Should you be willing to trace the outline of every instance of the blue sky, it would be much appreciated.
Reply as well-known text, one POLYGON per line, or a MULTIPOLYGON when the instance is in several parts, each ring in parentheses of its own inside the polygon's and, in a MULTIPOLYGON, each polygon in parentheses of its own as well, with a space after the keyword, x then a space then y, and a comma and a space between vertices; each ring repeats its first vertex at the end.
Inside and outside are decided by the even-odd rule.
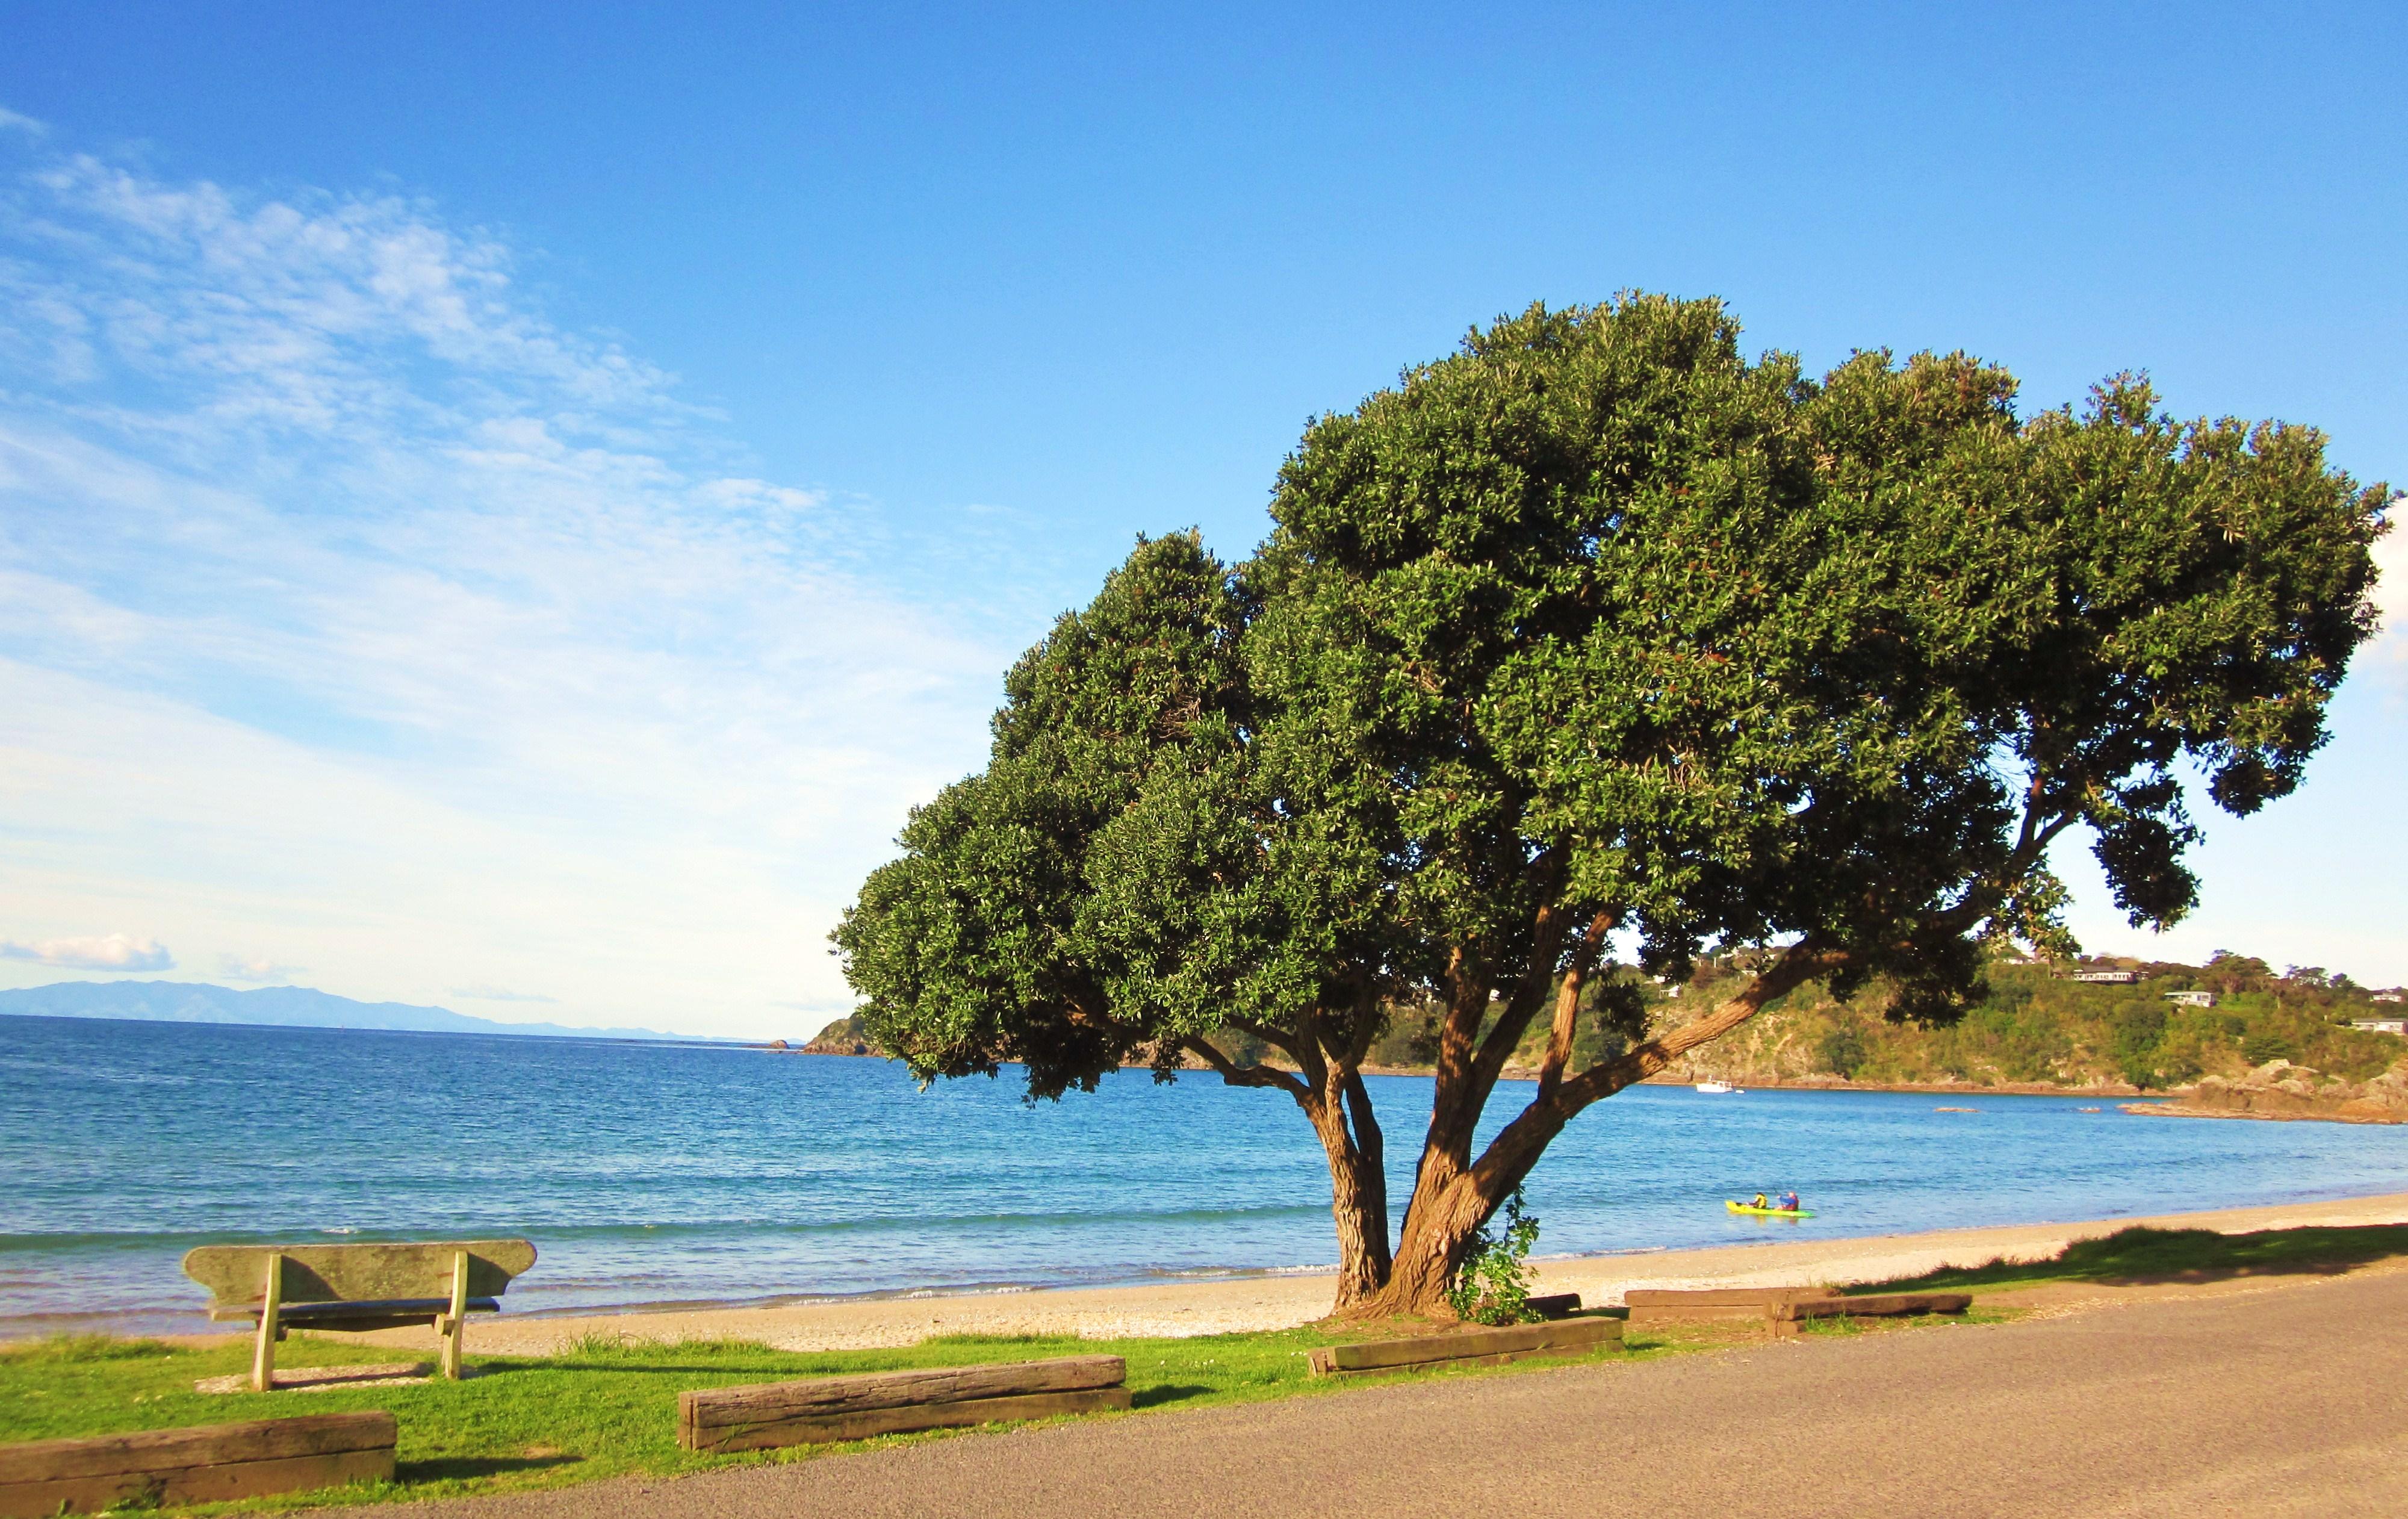
MULTIPOLYGON (((978 763, 1002 666, 1144 532, 1195 524, 1233 555, 1260 537, 1269 478, 1306 416, 1347 405, 1498 311, 1642 287, 1727 296, 1759 343, 1827 366, 1859 346, 1966 348, 2015 368, 2030 407, 2063 403, 2114 369, 2150 369, 2173 409, 2309 421, 2358 477, 2408 482, 2408 176, 2397 104, 2408 27, 2397 7, 2017 7, 1935 17, 1925 7, 1027 9, 693 7, 284 6, 0 5, 0 985, 115 972, 308 984, 500 1016, 790 1035, 847 1007, 823 934, 913 802, 978 763)), ((2402 982, 2408 661, 2396 636, 2364 657, 2304 793, 2244 824, 2212 824, 2201 912, 2164 940, 2132 933, 2088 890, 2076 924, 2092 948, 2200 956, 2219 946, 2402 982)))

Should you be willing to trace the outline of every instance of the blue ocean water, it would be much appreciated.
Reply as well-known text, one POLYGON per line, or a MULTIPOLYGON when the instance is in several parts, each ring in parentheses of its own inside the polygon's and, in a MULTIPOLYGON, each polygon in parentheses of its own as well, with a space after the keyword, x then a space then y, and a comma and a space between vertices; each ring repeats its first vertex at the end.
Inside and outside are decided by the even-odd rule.
MULTIPOLYGON (((527 1235, 541 1260, 509 1293, 514 1312, 1122 1283, 1322 1267, 1334 1260, 1326 1170, 1303 1121, 1286 1097, 1192 1076, 1168 1087, 1130 1071, 1056 1104, 1025 1105, 1010 1078, 941 1083, 924 1093, 888 1063, 663 1043, 0 1017, 0 1335, 93 1326, 156 1332, 201 1327, 204 1295, 177 1270, 182 1251, 206 1242, 527 1235)), ((1600 1103, 1556 1142, 1527 1187, 1543 1256, 2130 1214, 2408 1190, 2408 1127, 2142 1119, 2071 1098, 1785 1091, 1721 1097, 1651 1086, 1600 1103), (1785 1186, 1803 1193, 1815 1219, 1757 1222, 1726 1214, 1722 1198, 1785 1186)), ((1375 1078, 1369 1082, 1392 1140, 1393 1194, 1402 1206, 1429 1087, 1425 1078, 1375 1078)), ((1526 1097, 1528 1087, 1506 1082, 1491 1109, 1492 1129, 1526 1097)))

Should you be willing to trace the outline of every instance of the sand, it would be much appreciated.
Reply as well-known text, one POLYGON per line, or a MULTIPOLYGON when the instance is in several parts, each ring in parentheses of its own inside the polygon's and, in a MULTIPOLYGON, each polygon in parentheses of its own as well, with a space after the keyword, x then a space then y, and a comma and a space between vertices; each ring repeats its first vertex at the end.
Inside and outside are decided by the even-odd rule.
MULTIPOLYGON (((1323 1317, 1334 1299, 1334 1274, 1301 1273, 1111 1288, 837 1301, 771 1307, 727 1307, 551 1317, 479 1317, 467 1329, 470 1354, 548 1354, 588 1335, 660 1341, 730 1339, 799 1351, 901 1346, 939 1335, 1068 1335, 1092 1339, 1196 1335, 1292 1327, 1323 1317)), ((2269 1228, 2408 1223, 2408 1193, 2327 1202, 1851 1239, 1779 1240, 1775 1232, 1794 1225, 1767 1220, 1768 1243, 1538 1261, 1541 1292, 1579 1292, 1589 1306, 1615 1306, 1628 1288, 1849 1283, 1885 1280, 2000 1258, 2045 1259, 2071 1241, 2138 1225, 2240 1232, 2269 1228)), ((407 1329, 340 1337, 365 1343, 433 1350, 436 1342, 430 1330, 407 1329)))

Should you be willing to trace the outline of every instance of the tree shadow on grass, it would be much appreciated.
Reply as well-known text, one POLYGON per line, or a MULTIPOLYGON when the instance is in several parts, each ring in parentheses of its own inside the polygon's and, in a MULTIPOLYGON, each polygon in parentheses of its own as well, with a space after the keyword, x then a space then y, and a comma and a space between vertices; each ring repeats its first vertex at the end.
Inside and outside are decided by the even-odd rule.
POLYGON ((1160 1384, 1132 1391, 1132 1408, 1144 1409, 1173 1404, 1215 1392, 1215 1388, 1200 1384, 1160 1384))
POLYGON ((2380 1260, 2408 1255, 2408 1225, 2375 1225, 2313 1227, 2227 1234, 2202 1229, 2166 1230, 2136 1225, 2102 1238, 2073 1242, 2050 1260, 2038 1262, 1996 1261, 1978 1268, 1944 1269, 1904 1281, 1850 1288, 1851 1292, 1882 1292, 2054 1280, 2082 1281, 2112 1285, 2201 1283, 2255 1276, 2334 1276, 2380 1260))

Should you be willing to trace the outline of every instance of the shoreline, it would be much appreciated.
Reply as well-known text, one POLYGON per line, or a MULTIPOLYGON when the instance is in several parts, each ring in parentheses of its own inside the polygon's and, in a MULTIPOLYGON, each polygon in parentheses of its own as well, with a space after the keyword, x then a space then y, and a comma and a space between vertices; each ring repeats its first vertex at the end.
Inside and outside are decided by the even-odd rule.
MULTIPOLYGON (((1835 1076, 1810 1076, 1801 1078, 1732 1079, 1744 1091, 1788 1091, 1930 1094, 1974 1094, 2026 1096, 2151 1098, 2148 1091, 2121 1082, 2077 1086, 2042 1082, 1982 1082, 1953 1081, 1916 1082, 1860 1082, 1835 1076)), ((892 1060, 873 1049, 846 1050, 803 1047, 780 1050, 768 1044, 748 1046, 771 1053, 844 1059, 892 1060)), ((1434 1068, 1365 1064, 1359 1073, 1368 1077, 1434 1078, 1434 1068)), ((1641 1086, 1689 1088, 1700 1078, 1657 1074, 1632 1083, 1641 1086)), ((1498 1073, 1498 1082, 1536 1082, 1540 1072, 1526 1068, 1508 1066, 1498 1073)), ((1199 1064, 1181 1067, 1181 1074, 1211 1074, 1211 1068, 1199 1064)), ((2172 1100, 2189 1086, 2165 1090, 2161 1100, 2172 1100)), ((1295 1067, 1272 1060, 1267 1066, 1294 1074, 1295 1067)), ((1148 1065, 1130 1065, 1118 1068, 1125 1071, 1150 1071, 1148 1065)))
MULTIPOLYGON (((1324 1318, 1333 1299, 1337 1273, 1331 1270, 1144 1285, 827 1301, 780 1306, 644 1309, 513 1319, 508 1312, 472 1322, 467 1335, 471 1355, 552 1355, 587 1337, 663 1342, 735 1339, 798 1352, 893 1348, 944 1335, 1042 1335, 1090 1339, 1168 1338, 1292 1328, 1324 1318)), ((2408 1223, 2408 1192, 2307 1202, 1854 1238, 1762 1240, 1690 1249, 1533 1260, 1539 1292, 1579 1292, 1587 1307, 1616 1306, 1632 1287, 1703 1288, 1804 1284, 1848 1285, 2007 1259, 2045 1259, 2071 1242, 2134 1226, 2210 1228, 2230 1233, 2273 1228, 2408 1223)), ((430 1329, 403 1329, 329 1336, 351 1342, 429 1352, 437 1343, 430 1329)), ((222 1335, 163 1336, 173 1342, 222 1343, 222 1335)), ((1764 1220, 1767 1230, 1790 1226, 1777 1220, 1764 1220)))

